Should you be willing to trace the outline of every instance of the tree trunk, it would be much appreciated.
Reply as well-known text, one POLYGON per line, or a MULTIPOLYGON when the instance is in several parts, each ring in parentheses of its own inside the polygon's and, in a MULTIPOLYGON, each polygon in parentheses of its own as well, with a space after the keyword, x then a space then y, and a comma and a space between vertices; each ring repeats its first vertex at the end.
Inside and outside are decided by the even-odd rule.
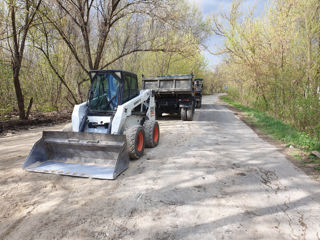
POLYGON ((26 114, 26 119, 28 119, 30 114, 33 102, 33 97, 31 97, 29 103, 26 114))
POLYGON ((18 106, 19 112, 19 118, 22 119, 27 119, 25 112, 24 105, 24 99, 21 88, 19 77, 19 71, 17 67, 13 67, 13 78, 15 90, 16 95, 17 99, 18 106))

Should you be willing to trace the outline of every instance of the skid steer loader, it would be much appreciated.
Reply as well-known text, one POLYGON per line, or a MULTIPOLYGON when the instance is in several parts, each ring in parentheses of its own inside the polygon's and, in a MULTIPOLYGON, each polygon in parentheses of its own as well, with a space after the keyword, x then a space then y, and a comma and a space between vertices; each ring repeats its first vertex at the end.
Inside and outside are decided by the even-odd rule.
POLYGON ((103 179, 114 179, 129 167, 129 159, 138 159, 143 155, 144 147, 154 147, 158 145, 160 136, 159 126, 155 119, 155 104, 153 90, 138 90, 137 76, 135 74, 123 71, 113 70, 90 71, 91 85, 88 96, 88 101, 75 106, 72 115, 72 131, 44 131, 42 137, 33 147, 23 166, 23 168, 29 171, 103 179))

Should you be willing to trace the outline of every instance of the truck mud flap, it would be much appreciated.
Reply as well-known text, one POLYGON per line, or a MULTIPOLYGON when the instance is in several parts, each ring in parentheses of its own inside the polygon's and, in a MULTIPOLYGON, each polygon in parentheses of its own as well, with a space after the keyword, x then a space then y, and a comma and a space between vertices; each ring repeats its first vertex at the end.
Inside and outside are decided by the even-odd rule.
POLYGON ((129 156, 126 150, 126 140, 125 135, 113 135, 94 133, 66 132, 44 131, 42 137, 33 147, 22 168, 32 172, 50 173, 64 175, 102 179, 114 179, 120 174, 128 168, 129 162, 129 156))

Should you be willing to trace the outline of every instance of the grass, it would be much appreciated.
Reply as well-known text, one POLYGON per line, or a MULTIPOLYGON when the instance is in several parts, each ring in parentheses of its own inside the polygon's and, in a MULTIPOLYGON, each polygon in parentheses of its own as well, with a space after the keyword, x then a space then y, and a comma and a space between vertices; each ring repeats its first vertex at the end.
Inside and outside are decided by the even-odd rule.
POLYGON ((41 112, 48 113, 48 112, 57 111, 57 108, 53 106, 48 106, 44 105, 46 106, 41 106, 37 107, 37 110, 41 112))
POLYGON ((226 102, 233 106, 245 114, 249 119, 252 124, 262 131, 276 139, 281 141, 289 146, 292 145, 302 150, 307 151, 311 151, 315 150, 320 151, 320 142, 318 139, 311 137, 307 134, 303 132, 300 132, 293 128, 289 125, 279 120, 274 118, 263 112, 261 112, 256 109, 241 105, 233 100, 229 96, 224 96, 220 98, 226 102))

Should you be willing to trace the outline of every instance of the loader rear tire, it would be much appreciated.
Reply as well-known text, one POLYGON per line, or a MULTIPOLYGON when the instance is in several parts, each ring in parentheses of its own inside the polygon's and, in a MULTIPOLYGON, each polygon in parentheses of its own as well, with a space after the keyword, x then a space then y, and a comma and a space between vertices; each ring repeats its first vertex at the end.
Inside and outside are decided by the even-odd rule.
POLYGON ((160 130, 159 125, 157 121, 146 120, 144 123, 145 137, 145 146, 149 148, 152 148, 157 146, 159 142, 160 136, 160 130))
POLYGON ((138 159, 142 156, 144 152, 145 142, 145 133, 143 127, 139 125, 131 127, 126 131, 127 149, 130 159, 138 159))
POLYGON ((186 108, 181 108, 180 112, 181 118, 182 121, 186 121, 187 119, 187 112, 186 108))

